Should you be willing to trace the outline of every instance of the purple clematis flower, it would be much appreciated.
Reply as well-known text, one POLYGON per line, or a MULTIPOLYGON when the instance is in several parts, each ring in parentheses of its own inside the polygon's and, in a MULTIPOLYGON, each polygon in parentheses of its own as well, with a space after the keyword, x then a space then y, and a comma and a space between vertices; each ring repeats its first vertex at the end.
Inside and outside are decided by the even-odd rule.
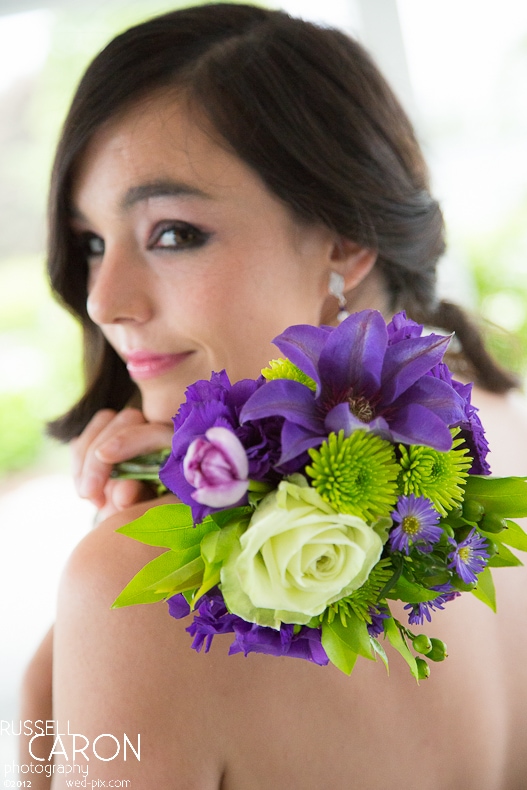
POLYGON ((240 412, 241 423, 280 414, 285 420, 282 435, 282 454, 279 463, 286 463, 312 447, 319 445, 328 434, 342 429, 347 437, 356 429, 369 430, 393 442, 427 445, 441 451, 448 451, 453 443, 449 427, 460 423, 464 417, 464 401, 450 384, 428 374, 442 359, 451 338, 437 335, 419 336, 421 328, 399 313, 388 327, 379 311, 367 310, 351 315, 336 328, 301 325, 290 327, 273 341, 287 358, 315 381, 317 388, 315 392, 299 382, 290 380, 269 380, 251 396, 240 412))

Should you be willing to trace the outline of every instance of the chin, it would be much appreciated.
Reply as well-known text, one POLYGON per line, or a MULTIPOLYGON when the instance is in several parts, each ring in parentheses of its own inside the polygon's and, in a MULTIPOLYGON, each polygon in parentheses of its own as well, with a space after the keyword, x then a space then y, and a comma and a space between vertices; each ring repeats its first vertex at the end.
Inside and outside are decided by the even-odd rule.
POLYGON ((163 395, 159 394, 154 398, 152 394, 142 393, 142 410, 145 418, 148 422, 167 423, 171 423, 172 419, 177 412, 181 403, 185 400, 184 390, 180 394, 173 388, 170 392, 163 395))

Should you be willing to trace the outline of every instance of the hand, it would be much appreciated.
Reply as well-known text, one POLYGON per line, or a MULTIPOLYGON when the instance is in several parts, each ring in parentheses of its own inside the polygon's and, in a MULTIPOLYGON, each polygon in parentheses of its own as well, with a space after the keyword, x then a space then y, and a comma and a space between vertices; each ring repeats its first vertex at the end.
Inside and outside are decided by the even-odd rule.
POLYGON ((79 495, 90 500, 100 511, 100 517, 105 518, 138 502, 154 498, 152 488, 138 481, 111 479, 110 475, 113 465, 142 454, 150 453, 170 445, 173 431, 171 425, 159 423, 148 423, 139 409, 127 408, 119 412, 107 409, 97 412, 80 436, 72 442, 74 479, 79 495))

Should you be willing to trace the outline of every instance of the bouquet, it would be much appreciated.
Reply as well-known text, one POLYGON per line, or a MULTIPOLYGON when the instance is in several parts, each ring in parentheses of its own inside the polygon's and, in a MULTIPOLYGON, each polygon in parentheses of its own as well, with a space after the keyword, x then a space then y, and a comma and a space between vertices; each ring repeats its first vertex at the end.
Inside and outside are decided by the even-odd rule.
POLYGON ((193 649, 207 651, 215 635, 233 633, 230 654, 255 652, 302 658, 324 665, 330 662, 349 675, 359 656, 388 663, 384 645, 388 643, 403 656, 416 680, 429 676, 429 661, 442 661, 447 654, 444 642, 412 630, 467 591, 495 610, 496 606, 491 567, 522 565, 509 547, 527 551, 527 534, 511 519, 527 515, 527 478, 492 478, 487 460, 488 446, 477 410, 471 403, 471 385, 455 381, 443 358, 451 338, 423 332, 423 327, 399 313, 387 324, 380 313, 370 309, 350 315, 337 327, 292 326, 273 341, 283 356, 271 362, 258 379, 231 383, 224 371, 191 385, 175 418, 172 447, 158 474, 163 485, 180 499, 181 504, 153 506, 144 516, 118 530, 126 536, 168 550, 142 568, 116 599, 114 607, 165 600, 173 618, 189 617, 193 649), (391 613, 391 601, 404 602, 405 624, 391 613))

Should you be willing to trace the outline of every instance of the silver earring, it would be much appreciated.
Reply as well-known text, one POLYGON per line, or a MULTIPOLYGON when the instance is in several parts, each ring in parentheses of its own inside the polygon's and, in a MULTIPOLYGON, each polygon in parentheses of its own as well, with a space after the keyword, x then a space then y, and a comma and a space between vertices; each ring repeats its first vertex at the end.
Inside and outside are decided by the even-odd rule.
POLYGON ((331 270, 330 274, 328 290, 330 295, 337 299, 339 307, 339 311, 337 315, 337 321, 340 323, 346 319, 350 314, 347 310, 347 304, 344 292, 344 286, 345 282, 344 277, 339 273, 331 270))

